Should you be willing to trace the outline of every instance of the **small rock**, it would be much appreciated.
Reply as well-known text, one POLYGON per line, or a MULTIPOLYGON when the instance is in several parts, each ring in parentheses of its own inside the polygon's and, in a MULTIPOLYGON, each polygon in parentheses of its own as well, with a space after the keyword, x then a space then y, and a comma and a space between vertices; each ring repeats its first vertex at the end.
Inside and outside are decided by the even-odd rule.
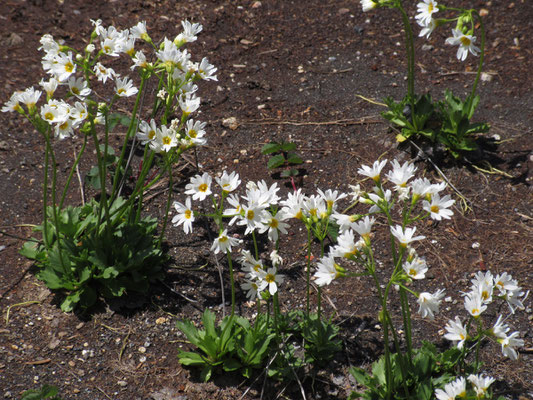
POLYGON ((82 323, 81 321, 76 327, 77 330, 81 329, 84 325, 83 321, 82 323))
POLYGON ((432 45, 425 44, 422 46, 422 50, 425 51, 432 51, 434 50, 434 46, 432 45))
POLYGON ((8 46, 14 46, 22 44, 24 41, 24 39, 20 36, 17 34, 13 32, 8 38, 6 42, 8 46))
POLYGON ((128 384, 127 382, 123 380, 119 380, 118 382, 117 380, 117 384, 122 387, 126 387, 128 384))
POLYGON ((254 9, 261 7, 262 5, 261 1, 256 1, 252 4, 251 8, 254 9))
POLYGON ((143 354, 146 353, 146 348, 144 346, 140 346, 138 349, 139 352, 143 354))
POLYGON ((50 342, 48 345, 48 348, 51 350, 53 350, 59 346, 60 342, 60 340, 54 337, 50 342))
POLYGON ((338 11, 339 16, 340 15, 343 15, 350 12, 351 11, 347 8, 340 8, 338 11))
POLYGON ((489 11, 487 9, 483 8, 481 10, 480 8, 479 15, 482 17, 484 17, 488 15, 489 13, 489 11))
POLYGON ((484 72, 480 75, 481 80, 485 82, 489 82, 492 81, 493 77, 492 75, 484 72))
POLYGON ((3 140, 4 141, 0 141, 0 150, 5 151, 9 150, 10 148, 8 142, 3 140))
POLYGON ((481 245, 477 242, 474 242, 471 247, 474 249, 478 249, 480 246, 481 245))
POLYGON ((158 318, 157 318, 155 322, 156 322, 157 325, 159 325, 163 324, 169 320, 165 317, 160 317, 158 318))
POLYGON ((233 130, 237 129, 239 125, 236 118, 234 117, 231 117, 223 119, 222 123, 222 127, 223 126, 232 130, 233 130))

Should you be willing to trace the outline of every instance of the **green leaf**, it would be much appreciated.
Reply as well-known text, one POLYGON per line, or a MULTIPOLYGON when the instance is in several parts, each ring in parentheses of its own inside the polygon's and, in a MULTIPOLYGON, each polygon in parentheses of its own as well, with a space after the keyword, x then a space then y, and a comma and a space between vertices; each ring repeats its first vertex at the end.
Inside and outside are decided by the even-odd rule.
POLYGON ((129 127, 131 121, 130 117, 124 114, 118 113, 113 113, 109 114, 107 119, 109 132, 112 132, 116 125, 120 124, 124 126, 125 127, 129 127))
POLYGON ((289 153, 287 156, 287 163, 295 165, 302 164, 303 162, 302 158, 301 158, 297 155, 293 153, 289 153))
POLYGON ((225 360, 224 359, 223 366, 224 371, 228 371, 228 372, 237 370, 238 369, 242 366, 238 361, 232 358, 229 358, 225 360))
POLYGON ((202 321, 208 337, 212 338, 216 338, 218 335, 216 334, 215 323, 215 314, 209 310, 207 309, 206 308, 202 317, 202 321))
POLYGON ((27 241, 20 250, 19 253, 25 257, 31 259, 35 260, 37 259, 39 254, 41 253, 39 243, 35 241, 27 241))
POLYGON ((189 366, 195 366, 206 365, 206 362, 203 357, 199 354, 195 352, 189 352, 181 351, 178 353, 178 357, 181 364, 189 366))
POLYGON ((284 165, 285 161, 285 159, 283 155, 281 153, 270 158, 267 164, 268 169, 273 169, 281 166, 284 165))
POLYGON ((200 377, 204 382, 207 382, 210 378, 212 374, 213 367, 210 365, 206 365, 202 371, 200 377))
POLYGON ((278 152, 281 151, 281 146, 280 144, 275 142, 271 142, 271 143, 266 144, 262 147, 261 152, 261 153, 265 155, 278 152))
POLYGON ((292 142, 282 142, 281 145, 281 151, 288 152, 292 151, 293 150, 296 148, 296 144, 292 142))
POLYGON ((291 168, 293 169, 283 170, 280 174, 280 176, 285 178, 293 176, 294 177, 298 176, 299 175, 299 171, 297 169, 291 168))

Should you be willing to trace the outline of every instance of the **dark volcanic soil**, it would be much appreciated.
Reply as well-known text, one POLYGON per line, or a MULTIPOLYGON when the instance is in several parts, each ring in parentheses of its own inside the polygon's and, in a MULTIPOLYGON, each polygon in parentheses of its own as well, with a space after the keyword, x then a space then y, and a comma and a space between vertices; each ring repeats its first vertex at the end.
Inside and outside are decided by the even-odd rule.
MULTIPOLYGON (((398 16, 386 8, 363 14, 358 1, 259 1, 81 0, 4 0, 0 6, 1 31, 0 102, 6 102, 13 91, 36 85, 43 76, 38 49, 41 35, 48 33, 80 49, 92 29, 91 18, 123 30, 145 19, 151 36, 160 39, 180 33, 182 19, 201 23, 204 29, 191 49, 194 56, 205 57, 218 68, 218 81, 202 85, 202 120, 208 122, 208 146, 199 150, 199 159, 204 171, 236 170, 243 180, 277 181, 286 193, 286 182, 268 171, 260 148, 271 140, 292 140, 305 160, 303 176, 295 183, 310 195, 318 188, 346 190, 358 181, 357 168, 385 154, 387 159, 407 160, 411 155, 397 148, 393 133, 379 114, 384 108, 364 99, 401 98, 406 90, 403 38, 398 16), (235 116, 238 126, 231 130, 222 120, 235 116)), ((18 254, 24 239, 31 236, 30 224, 41 223, 44 144, 31 125, 13 114, 1 113, 0 146, 0 272, 0 305, 4 317, 0 323, 0 397, 18 399, 23 391, 50 383, 59 387, 63 399, 95 400, 100 399, 238 399, 252 386, 245 398, 259 398, 264 387, 264 398, 302 398, 298 386, 256 382, 229 375, 205 384, 199 382, 197 372, 182 368, 177 359, 178 349, 186 344, 174 325, 179 318, 197 319, 206 306, 220 313, 220 290, 216 270, 209 256, 210 243, 201 228, 186 238, 181 229, 169 228, 167 242, 173 262, 165 280, 145 302, 115 301, 88 319, 59 311, 54 295, 32 274, 32 263, 18 254), (195 268, 210 261, 204 269, 195 268)), ((431 287, 445 287, 452 299, 432 324, 415 316, 415 340, 439 336, 438 332, 461 307, 459 290, 466 290, 475 271, 510 272, 526 290, 532 289, 533 238, 532 232, 533 102, 530 73, 533 69, 533 8, 528 0, 502 1, 463 1, 486 11, 487 49, 484 71, 490 79, 480 84, 481 103, 474 119, 491 123, 490 135, 499 145, 482 156, 501 173, 481 172, 470 166, 445 163, 440 167, 450 183, 467 199, 468 211, 457 202, 452 220, 419 227, 430 239, 420 246, 431 267, 431 287)), ((346 348, 315 380, 303 380, 307 399, 346 398, 354 384, 347 372, 349 365, 368 366, 381 351, 376 311, 378 306, 367 298, 367 281, 352 279, 326 287, 326 312, 335 314, 346 348)), ((436 31, 428 42, 417 40, 417 90, 440 98, 447 87, 462 97, 471 89, 477 59, 469 56, 466 63, 457 62, 454 49, 443 44, 449 31, 436 31)), ((526 342, 516 363, 502 357, 498 345, 490 344, 483 349, 484 370, 499 380, 497 390, 509 398, 533 398, 531 302, 528 298, 526 308, 508 321, 526 342)), ((297 230, 282 254, 293 273, 281 301, 289 308, 304 305, 303 251, 297 230)), ((56 143, 61 180, 65 180, 81 138, 56 143)), ((147 214, 161 216, 165 197, 161 187, 147 204, 147 214)), ((182 201, 187 169, 176 172, 175 198, 182 201)), ((417 162, 418 172, 434 180, 442 179, 430 163, 417 162)), ((77 181, 69 194, 70 204, 81 204, 77 181)), ((253 311, 242 302, 239 311, 248 315, 253 311)), ((91 166, 89 162, 80 167, 82 177, 91 166)))

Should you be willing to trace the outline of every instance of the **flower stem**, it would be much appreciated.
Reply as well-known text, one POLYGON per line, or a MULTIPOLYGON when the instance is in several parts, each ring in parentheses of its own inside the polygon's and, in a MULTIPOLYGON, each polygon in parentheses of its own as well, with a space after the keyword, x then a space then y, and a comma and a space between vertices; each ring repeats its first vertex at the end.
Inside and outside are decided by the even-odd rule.
POLYGON ((231 314, 232 318, 235 313, 235 289, 234 278, 234 274, 231 255, 230 251, 229 250, 227 251, 228 265, 230 274, 231 294, 231 314))

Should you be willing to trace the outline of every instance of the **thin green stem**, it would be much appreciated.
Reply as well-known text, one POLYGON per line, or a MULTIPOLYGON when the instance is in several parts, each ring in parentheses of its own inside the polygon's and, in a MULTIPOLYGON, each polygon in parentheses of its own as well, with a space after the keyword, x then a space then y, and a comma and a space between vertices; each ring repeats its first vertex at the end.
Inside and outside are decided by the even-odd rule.
MULTIPOLYGON (((414 62, 415 58, 414 47, 413 34, 411 26, 409 21, 409 17, 404 9, 401 1, 398 1, 398 5, 397 7, 401 14, 405 32, 406 51, 407 55, 408 66, 407 70, 408 74, 408 95, 413 103, 414 102, 415 90, 414 80, 415 76, 414 69, 414 62)), ((414 114, 414 109, 412 111, 414 114)))
POLYGON ((485 30, 482 19, 479 13, 475 10, 472 11, 476 16, 479 22, 481 33, 480 58, 475 80, 472 89, 471 93, 468 100, 468 115, 470 119, 474 111, 472 108, 476 91, 480 78, 483 66, 484 61, 485 49, 485 30))
POLYGON ((311 242, 312 238, 311 235, 311 231, 308 226, 307 232, 308 230, 308 237, 307 244, 308 250, 307 254, 306 277, 306 318, 309 319, 310 309, 310 271, 311 249, 311 242))
POLYGON ((172 168, 171 157, 167 154, 166 161, 168 170, 169 180, 169 187, 167 201, 165 209, 165 213, 161 230, 159 241, 159 247, 161 247, 162 242, 168 221, 168 217, 171 204, 172 200, 173 188, 173 179, 172 168))
POLYGON ((67 191, 70 185, 71 180, 76 169, 83 154, 85 150, 88 139, 88 135, 84 135, 84 139, 82 145, 82 147, 79 152, 71 169, 66 182, 61 198, 59 205, 59 209, 63 208, 64 201, 66 197, 67 191))
POLYGON ((236 300, 235 291, 234 274, 232 261, 231 254, 229 250, 227 250, 228 265, 230 274, 231 294, 231 316, 233 317, 235 313, 235 306, 236 300))

